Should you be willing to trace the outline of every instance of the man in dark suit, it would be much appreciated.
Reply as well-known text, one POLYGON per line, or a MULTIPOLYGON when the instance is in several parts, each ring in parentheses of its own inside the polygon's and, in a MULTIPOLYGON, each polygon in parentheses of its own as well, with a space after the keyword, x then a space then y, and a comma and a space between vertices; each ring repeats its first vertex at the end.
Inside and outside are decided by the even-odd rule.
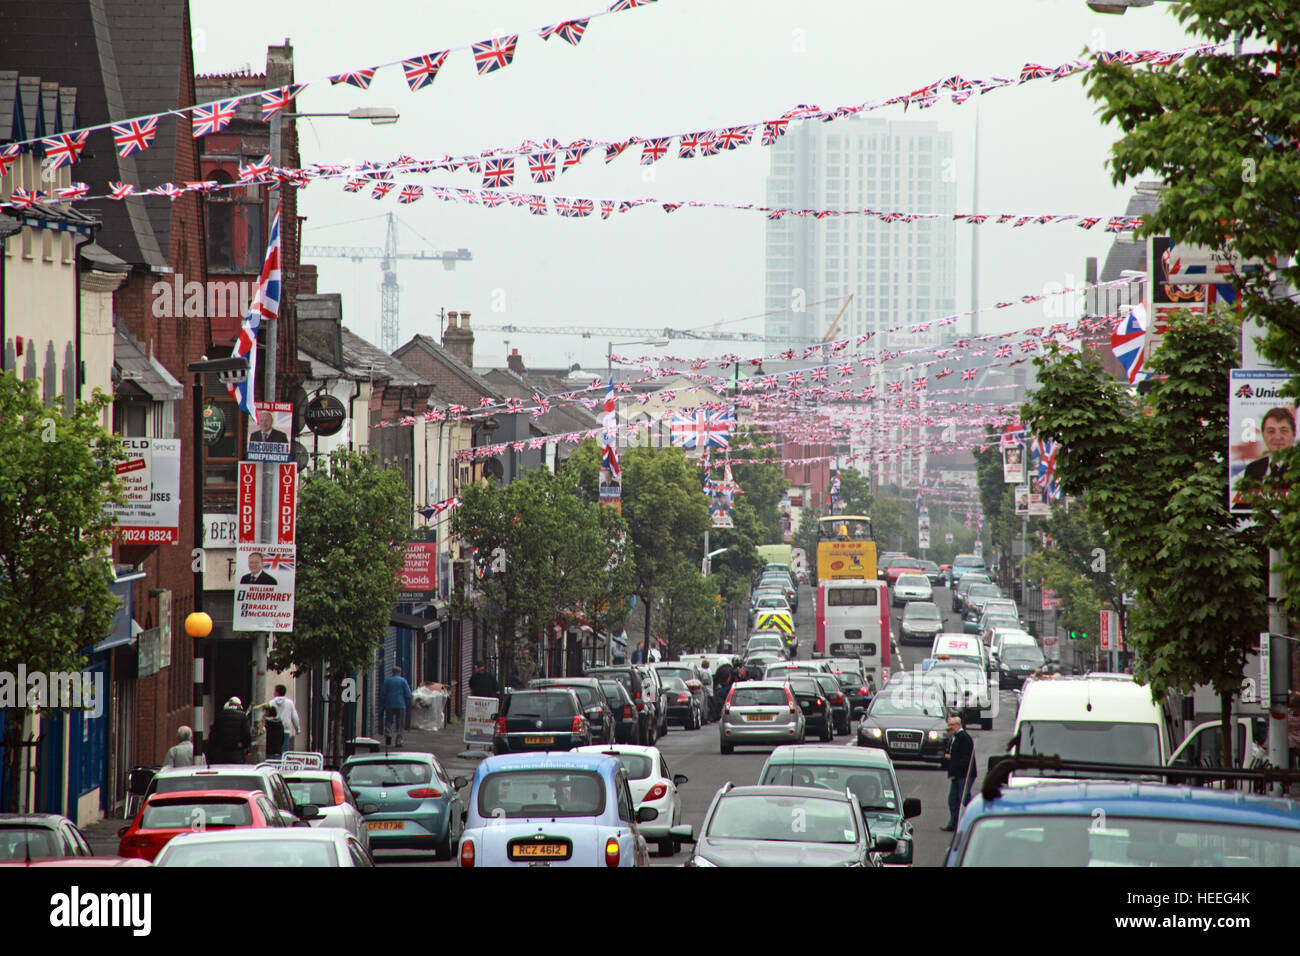
POLYGON ((268 574, 263 569, 263 555, 258 552, 252 552, 249 557, 249 572, 239 579, 241 584, 278 585, 276 579, 268 574))
POLYGON ((1295 426, 1293 414, 1289 408, 1279 407, 1268 410, 1261 423, 1261 432, 1269 454, 1249 463, 1244 472, 1245 476, 1261 482, 1267 475, 1278 476, 1283 473, 1281 467, 1273 463, 1272 458, 1273 454, 1293 445, 1295 440, 1295 426))
POLYGON ((256 443, 271 443, 288 444, 289 440, 286 434, 274 428, 272 411, 262 410, 258 416, 259 430, 252 433, 250 441, 256 443))
POLYGON ((944 758, 950 783, 949 799, 950 819, 947 825, 940 829, 946 831, 955 831, 960 807, 969 802, 971 796, 968 784, 973 754, 973 741, 968 732, 964 729, 960 717, 953 716, 948 718, 948 726, 950 733, 947 751, 944 758))

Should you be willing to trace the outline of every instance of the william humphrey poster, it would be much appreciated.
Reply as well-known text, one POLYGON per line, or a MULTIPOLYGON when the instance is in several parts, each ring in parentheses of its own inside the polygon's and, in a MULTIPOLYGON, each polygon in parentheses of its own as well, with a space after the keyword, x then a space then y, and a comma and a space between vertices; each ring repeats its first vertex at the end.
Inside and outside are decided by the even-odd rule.
POLYGON ((290 545, 238 544, 233 627, 233 631, 293 631, 295 588, 295 547, 290 545))

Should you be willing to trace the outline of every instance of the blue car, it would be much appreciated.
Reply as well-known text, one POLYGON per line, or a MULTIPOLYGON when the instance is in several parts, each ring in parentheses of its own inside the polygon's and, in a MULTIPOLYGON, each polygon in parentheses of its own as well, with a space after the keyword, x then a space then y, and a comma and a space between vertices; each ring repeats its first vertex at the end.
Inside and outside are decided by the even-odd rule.
POLYGON ((439 859, 450 859, 463 827, 463 803, 458 792, 470 783, 465 777, 450 778, 433 753, 395 752, 388 754, 357 755, 347 759, 341 769, 345 781, 356 797, 357 805, 365 818, 371 849, 432 849, 439 859))
MULTIPOLYGON (((998 788, 996 780, 986 780, 983 791, 964 809, 944 863, 948 866, 1063 867, 1104 866, 1213 867, 1242 866, 1288 867, 1300 865, 1300 802, 1234 791, 1142 781, 1141 777, 1169 776, 1168 768, 1130 768, 1121 772, 1116 766, 1060 764, 1057 773, 1134 776, 1139 780, 1047 778, 1028 786, 998 788)), ((1235 771, 1238 778, 1250 778, 1251 771, 1235 771)))
MULTIPOLYGON (((460 841, 459 865, 464 868, 526 866, 605 867, 648 866, 648 849, 637 823, 650 821, 657 811, 647 808, 635 812, 626 771, 617 758, 601 754, 552 752, 493 756, 482 761, 474 776, 465 829, 460 841)), ((673 836, 690 843, 694 834, 689 826, 672 827, 673 836)))

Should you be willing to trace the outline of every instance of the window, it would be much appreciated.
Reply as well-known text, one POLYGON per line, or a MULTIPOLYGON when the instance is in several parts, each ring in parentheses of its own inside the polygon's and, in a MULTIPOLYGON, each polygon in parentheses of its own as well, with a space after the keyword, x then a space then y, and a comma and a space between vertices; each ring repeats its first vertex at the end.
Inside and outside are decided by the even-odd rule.
POLYGON ((618 814, 621 821, 632 822, 634 818, 633 805, 626 780, 620 777, 617 784, 619 796, 618 799, 618 814))

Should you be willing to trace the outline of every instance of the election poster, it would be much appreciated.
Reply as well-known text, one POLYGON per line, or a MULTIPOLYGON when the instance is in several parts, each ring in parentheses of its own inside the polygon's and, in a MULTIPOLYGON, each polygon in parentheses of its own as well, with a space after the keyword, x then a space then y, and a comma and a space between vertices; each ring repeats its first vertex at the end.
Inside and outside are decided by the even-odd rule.
POLYGON ((1018 443, 1004 446, 1002 449, 1004 469, 1004 483, 1019 484, 1025 481, 1025 446, 1018 443))
POLYGON ((293 631, 295 587, 295 545, 283 545, 240 544, 237 550, 235 601, 232 631, 293 631))
POLYGON ((125 505, 108 505, 107 512, 117 519, 119 540, 124 544, 173 544, 179 541, 180 461, 181 439, 125 438, 121 441, 128 457, 115 465, 117 476, 123 487, 126 499, 125 505))
POLYGON ((265 462, 286 463, 291 460, 290 434, 293 427, 293 404, 288 402, 255 402, 257 426, 249 429, 248 448, 243 460, 265 462))
POLYGON ((1276 454, 1295 444, 1295 404, 1293 399, 1279 394, 1292 378, 1289 372, 1272 369, 1235 369, 1230 371, 1228 460, 1229 464, 1229 508, 1233 514, 1249 514, 1254 503, 1261 499, 1286 495, 1286 488, 1278 484, 1285 474, 1276 454), (1249 490, 1240 488, 1244 478, 1257 487, 1249 490), (1273 487, 1267 490, 1262 487, 1266 479, 1273 487))

